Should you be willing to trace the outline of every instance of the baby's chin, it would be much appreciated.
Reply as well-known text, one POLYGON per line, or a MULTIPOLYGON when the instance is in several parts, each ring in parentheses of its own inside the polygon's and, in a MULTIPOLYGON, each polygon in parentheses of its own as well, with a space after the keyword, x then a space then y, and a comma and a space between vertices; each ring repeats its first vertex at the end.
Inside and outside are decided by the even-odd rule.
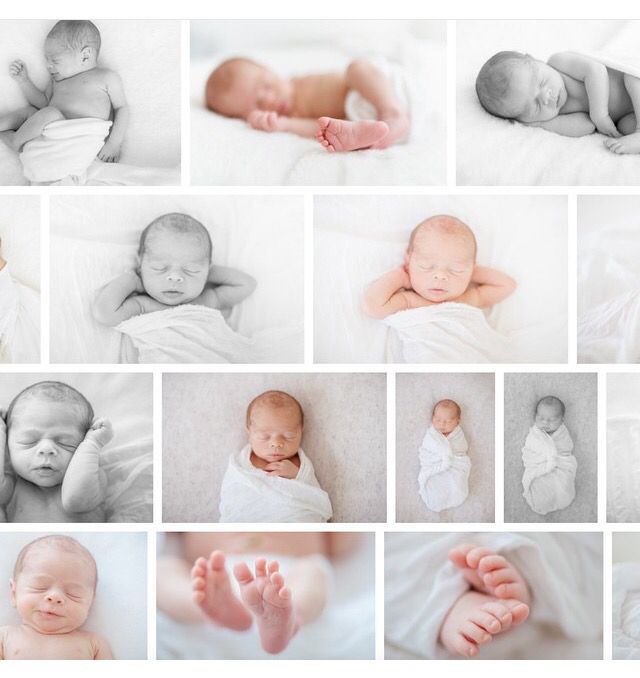
POLYGON ((151 298, 166 306, 177 306, 191 303, 200 295, 188 295, 184 293, 178 294, 167 294, 169 293, 153 294, 147 292, 151 298))

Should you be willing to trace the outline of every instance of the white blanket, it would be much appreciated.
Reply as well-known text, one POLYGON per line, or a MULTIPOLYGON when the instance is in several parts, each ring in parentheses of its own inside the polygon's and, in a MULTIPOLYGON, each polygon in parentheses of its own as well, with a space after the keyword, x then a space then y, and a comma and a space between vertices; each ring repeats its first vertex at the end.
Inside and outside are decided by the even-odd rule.
POLYGON ((510 362, 508 340, 493 329, 480 309, 464 304, 453 302, 446 302, 440 304, 397 312, 382 321, 396 332, 391 333, 388 353, 390 361, 408 363, 487 363, 510 362))
POLYGON ((40 357, 39 306, 39 296, 37 292, 13 279, 7 263, 0 272, 0 363, 9 362, 17 363, 38 362, 40 357))
POLYGON ((257 468, 250 462, 251 446, 247 445, 239 452, 231 456, 228 467, 222 483, 219 509, 221 522, 301 522, 310 523, 326 522, 332 517, 332 508, 328 494, 321 488, 316 478, 312 463, 301 448, 298 452, 301 464, 296 479, 291 479, 268 475, 265 471, 257 468))
POLYGON ((640 562, 627 562, 614 564, 613 569, 613 589, 612 606, 613 610, 612 625, 613 636, 612 649, 614 659, 640 659, 640 562))
POLYGON ((573 442, 566 426, 562 424, 557 430, 550 435, 534 425, 529 431, 522 452, 522 456, 525 469, 522 477, 523 495, 533 511, 541 515, 566 508, 575 499, 575 479, 577 467, 577 459, 570 453, 573 449, 573 442))
POLYGON ((458 425, 447 437, 438 431, 431 425, 424 437, 419 451, 420 469, 418 481, 420 495, 428 508, 432 511, 438 512, 461 505, 468 496, 468 480, 471 467, 471 462, 467 454, 468 450, 468 444, 462 429, 458 425))
POLYGON ((291 338, 298 336, 299 332, 296 327, 267 329, 250 339, 239 334, 230 327, 219 310, 192 304, 187 304, 160 311, 138 315, 120 323, 115 329, 130 338, 136 355, 127 354, 123 357, 122 362, 157 363, 252 363, 268 362, 270 353, 275 349, 287 345, 291 338))
MULTIPOLYGON (((607 427, 607 517, 610 522, 640 522, 640 418, 638 414, 615 412, 610 401, 608 408, 607 427)), ((607 386, 613 391, 610 381, 607 386)), ((625 409, 634 409, 635 402, 631 407, 625 409)))
POLYGON ((385 633, 388 657, 440 659, 453 658, 439 642, 439 631, 446 616, 457 599, 470 588, 461 571, 448 561, 447 552, 458 544, 473 543, 488 547, 503 555, 517 567, 527 581, 533 597, 529 619, 518 627, 494 638, 490 644, 483 646, 480 656, 487 659, 546 658, 600 658, 602 654, 602 535, 586 533, 525 533, 458 533, 438 534, 394 533, 385 535, 385 633))

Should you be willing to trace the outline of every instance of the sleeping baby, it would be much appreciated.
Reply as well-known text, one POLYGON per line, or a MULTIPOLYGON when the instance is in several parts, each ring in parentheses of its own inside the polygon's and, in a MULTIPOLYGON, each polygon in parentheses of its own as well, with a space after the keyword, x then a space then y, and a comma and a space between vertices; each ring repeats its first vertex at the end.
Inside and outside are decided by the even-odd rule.
POLYGON ((100 467, 100 456, 103 448, 114 435, 109 420, 95 417, 92 406, 80 392, 66 384, 54 381, 42 381, 27 387, 12 400, 5 416, 0 416, 0 510, 4 507, 4 521, 13 522, 105 522, 104 504, 106 487, 106 474, 100 467))
POLYGON ((536 405, 534 425, 530 428, 522 452, 524 467, 522 482, 524 490, 524 496, 531 509, 536 513, 542 515, 568 507, 575 498, 575 483, 577 460, 572 454, 573 442, 570 434, 564 422, 565 408, 564 402, 555 396, 550 395, 540 399, 536 405))
POLYGON ((44 660, 107 660, 113 658, 108 642, 97 634, 79 629, 88 617, 95 595, 97 580, 97 568, 94 558, 88 550, 73 538, 60 535, 52 535, 39 538, 26 545, 18 555, 10 585, 11 603, 22 620, 22 625, 0 627, 0 660, 44 660))
POLYGON ((574 52, 562 52, 552 55, 546 63, 526 54, 513 51, 504 51, 496 54, 485 63, 477 76, 476 89, 478 97, 485 110, 496 116, 543 128, 562 135, 576 137, 588 135, 596 131, 611 137, 604 142, 608 149, 619 154, 640 153, 640 78, 610 67, 595 58, 574 52))
POLYGON ((300 446, 303 432, 304 414, 299 402, 289 394, 281 391, 267 391, 254 398, 248 406, 246 416, 246 426, 249 442, 240 452, 232 455, 222 483, 220 505, 220 522, 327 522, 332 516, 331 502, 328 495, 319 485, 311 462, 300 446))
POLYGON ((461 408, 455 401, 448 399, 437 401, 433 409, 431 423, 419 450, 420 469, 418 481, 420 495, 429 510, 439 512, 461 505, 468 496, 468 480, 471 467, 471 462, 467 454, 468 446, 463 430, 460 426, 461 408))
POLYGON ((105 162, 118 162, 128 122, 128 109, 120 77, 117 73, 99 66, 98 59, 101 43, 100 32, 90 20, 63 20, 56 23, 46 37, 44 48, 46 63, 51 79, 44 92, 38 89, 29 77, 27 67, 23 61, 17 60, 10 64, 10 73, 17 83, 28 102, 27 106, 0 116, 0 131, 17 130, 12 143, 18 152, 30 141, 40 136, 48 125, 62 120, 91 119, 105 121, 103 139, 108 135, 107 141, 99 148, 98 157, 105 162))
POLYGON ((316 139, 329 151, 350 151, 368 148, 382 149, 407 138, 410 128, 406 91, 402 76, 395 67, 383 59, 354 61, 342 72, 313 74, 294 78, 284 78, 258 63, 244 58, 234 58, 221 63, 209 77, 206 87, 206 105, 210 110, 228 117, 245 119, 253 128, 269 132, 285 132, 316 139))

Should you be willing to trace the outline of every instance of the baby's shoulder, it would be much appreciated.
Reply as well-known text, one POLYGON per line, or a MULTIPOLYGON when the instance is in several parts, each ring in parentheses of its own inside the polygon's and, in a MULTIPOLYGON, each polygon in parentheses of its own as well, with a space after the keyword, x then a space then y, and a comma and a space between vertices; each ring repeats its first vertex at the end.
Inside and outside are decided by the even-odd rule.
POLYGON ((92 72, 94 73, 94 77, 108 85, 112 83, 121 81, 119 74, 115 71, 111 69, 100 67, 96 67, 92 72))

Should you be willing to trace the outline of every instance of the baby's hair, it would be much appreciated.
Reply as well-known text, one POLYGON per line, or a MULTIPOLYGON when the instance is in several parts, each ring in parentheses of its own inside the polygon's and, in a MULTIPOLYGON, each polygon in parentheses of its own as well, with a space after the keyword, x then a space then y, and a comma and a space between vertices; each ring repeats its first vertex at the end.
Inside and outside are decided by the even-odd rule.
POLYGON ((538 401, 536 405, 535 412, 537 413, 538 409, 540 405, 544 405, 559 408, 561 412, 561 416, 564 417, 565 413, 565 406, 562 400, 555 396, 545 396, 538 401))
POLYGON ((168 232, 176 234, 186 234, 194 236, 201 240, 205 248, 208 261, 211 262, 212 258, 212 243, 210 235, 207 229, 198 221, 189 215, 182 213, 167 213, 156 218, 143 230, 139 242, 138 255, 141 260, 147 249, 147 240, 151 237, 152 239, 156 232, 168 232))
POLYGON ((247 408, 246 415, 246 426, 249 427, 251 423, 251 415, 256 406, 267 405, 276 408, 288 407, 293 406, 297 408, 300 416, 300 423, 302 427, 304 423, 304 412, 299 402, 292 396, 286 392, 275 390, 270 390, 259 395, 252 400, 247 408))
POLYGON ((461 409, 459 405, 454 400, 448 399, 444 399, 437 402, 434 406, 432 412, 432 417, 435 416, 436 411, 438 407, 444 407, 455 410, 457 419, 460 419, 461 415, 461 409))
POLYGON ((512 74, 516 66, 522 64, 530 64, 534 61, 530 55, 514 51, 501 51, 490 58, 481 68, 476 79, 476 93, 481 104, 486 111, 495 116, 507 119, 517 118, 520 112, 510 111, 505 111, 504 101, 509 92, 512 74))
POLYGON ((59 40, 69 48, 75 50, 81 50, 86 47, 90 47, 94 49, 97 57, 100 50, 101 44, 101 38, 99 30, 92 21, 84 20, 61 20, 56 23, 47 35, 48 38, 59 40))
POLYGON ((475 236, 470 227, 459 219, 450 215, 435 215, 426 219, 417 225, 411 233, 407 250, 409 254, 413 251, 415 240, 421 232, 438 231, 445 234, 458 236, 467 241, 472 245, 473 251, 473 259, 475 262, 477 251, 477 244, 475 236))
POLYGON ((244 64, 250 64, 260 66, 256 62, 246 58, 234 57, 226 60, 219 65, 210 75, 206 83, 205 96, 206 105, 208 109, 223 115, 230 115, 229 109, 225 106, 225 102, 237 78, 237 67, 244 64))
POLYGON ((82 412, 82 426, 86 431, 91 427, 94 417, 94 412, 92 406, 82 393, 67 384, 56 381, 42 381, 28 386, 16 395, 11 402, 7 410, 6 419, 7 426, 10 426, 13 412, 15 408, 22 400, 30 398, 42 398, 50 401, 59 402, 67 402, 71 404, 82 412))
POLYGON ((94 590, 97 584, 98 575, 96 562, 90 551, 76 540, 68 536, 62 535, 48 535, 33 540, 23 547, 19 553, 14 566, 13 579, 16 580, 24 567, 25 562, 30 552, 35 549, 43 547, 49 547, 70 553, 74 553, 84 558, 91 566, 93 570, 94 590))

